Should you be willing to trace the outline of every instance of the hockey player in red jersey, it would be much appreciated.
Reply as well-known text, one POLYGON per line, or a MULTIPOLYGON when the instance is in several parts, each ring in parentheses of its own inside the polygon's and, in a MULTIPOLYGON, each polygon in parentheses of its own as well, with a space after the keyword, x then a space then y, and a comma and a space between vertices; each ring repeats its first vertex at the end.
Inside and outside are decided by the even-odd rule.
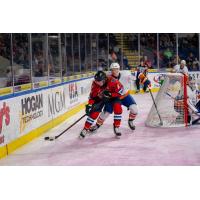
POLYGON ((123 89, 123 87, 120 82, 112 77, 107 77, 105 73, 102 71, 98 71, 94 77, 94 80, 92 84, 91 91, 89 98, 88 104, 86 106, 86 113, 88 117, 85 123, 84 128, 81 132, 79 138, 84 138, 87 133, 88 133, 90 128, 95 120, 96 120, 105 104, 109 104, 113 108, 114 112, 114 121, 113 126, 115 135, 119 137, 121 134, 119 130, 119 129, 121 122, 121 118, 122 110, 121 103, 119 98, 122 94, 121 93, 123 89))
MULTIPOLYGON (((120 97, 121 103, 124 106, 130 111, 129 113, 128 124, 131 130, 135 130, 135 128, 134 121, 138 113, 138 110, 137 105, 133 97, 129 94, 130 90, 132 76, 130 71, 126 70, 122 71, 120 71, 120 65, 117 63, 112 63, 110 67, 111 71, 111 76, 120 82, 123 86, 123 91, 121 92, 122 96, 120 97)), ((98 118, 96 123, 95 125, 91 127, 90 131, 93 132, 94 132, 103 125, 104 122, 109 115, 113 113, 113 109, 109 104, 105 104, 104 110, 103 111, 98 118)))

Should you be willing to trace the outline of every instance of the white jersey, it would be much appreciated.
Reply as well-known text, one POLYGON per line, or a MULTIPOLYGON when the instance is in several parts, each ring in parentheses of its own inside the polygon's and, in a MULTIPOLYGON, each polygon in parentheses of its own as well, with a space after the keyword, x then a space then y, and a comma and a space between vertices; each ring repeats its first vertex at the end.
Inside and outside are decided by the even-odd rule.
POLYGON ((176 65, 175 67, 174 65, 174 69, 176 73, 181 73, 188 74, 188 70, 187 66, 184 66, 183 70, 182 68, 181 70, 180 65, 176 65))
POLYGON ((198 89, 193 89, 189 86, 187 86, 187 98, 188 96, 187 102, 190 109, 190 112, 198 113, 199 112, 196 107, 196 105, 200 100, 199 96, 200 92, 198 89))
MULTIPOLYGON (((187 102, 189 107, 189 111, 190 113, 193 112, 197 113, 198 111, 195 106, 199 100, 197 97, 198 95, 197 96, 197 92, 196 88, 195 90, 192 90, 190 86, 187 85, 187 102)), ((179 92, 179 93, 177 97, 181 99, 183 99, 183 90, 182 90, 180 91, 179 92)))
MULTIPOLYGON (((133 79, 133 75, 132 75, 130 70, 122 70, 124 71, 120 71, 120 73, 118 79, 123 86, 124 88, 122 94, 123 95, 130 91, 131 89, 131 82, 134 78, 133 79)), ((110 75, 111 75, 111 71, 110 73, 107 74, 110 75)))
POLYGON ((192 90, 191 87, 187 86, 187 93, 188 99, 193 103, 191 104, 196 105, 197 101, 196 103, 197 100, 196 95, 196 90, 192 90))

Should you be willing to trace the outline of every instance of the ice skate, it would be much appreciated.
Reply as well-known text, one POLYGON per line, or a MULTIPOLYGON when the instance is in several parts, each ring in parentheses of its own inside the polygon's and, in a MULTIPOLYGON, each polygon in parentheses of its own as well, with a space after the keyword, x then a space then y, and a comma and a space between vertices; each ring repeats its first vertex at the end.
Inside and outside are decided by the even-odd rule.
POLYGON ((96 133, 100 126, 101 125, 96 124, 89 129, 90 133, 91 134, 92 134, 96 133))
POLYGON ((114 134, 117 136, 115 137, 119 139, 121 135, 121 133, 119 129, 119 127, 117 127, 113 126, 114 134))
POLYGON ((135 124, 134 126, 133 121, 134 120, 130 119, 128 121, 129 128, 132 130, 135 130, 135 124))
POLYGON ((80 134, 79 137, 79 139, 84 139, 86 135, 88 132, 86 129, 83 129, 80 134))

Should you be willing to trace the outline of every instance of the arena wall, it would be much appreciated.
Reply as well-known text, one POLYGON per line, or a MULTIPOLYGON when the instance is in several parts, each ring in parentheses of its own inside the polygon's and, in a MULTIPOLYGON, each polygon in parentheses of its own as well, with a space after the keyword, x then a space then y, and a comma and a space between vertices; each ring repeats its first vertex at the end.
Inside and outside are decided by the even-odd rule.
POLYGON ((35 138, 43 133, 56 126, 65 120, 78 112, 83 109, 85 104, 87 101, 90 90, 91 85, 92 77, 87 78, 60 84, 56 86, 52 86, 40 89, 32 90, 21 93, 17 93, 5 97, 3 96, 0 97, 0 158, 1 158, 12 152, 19 147, 35 138))

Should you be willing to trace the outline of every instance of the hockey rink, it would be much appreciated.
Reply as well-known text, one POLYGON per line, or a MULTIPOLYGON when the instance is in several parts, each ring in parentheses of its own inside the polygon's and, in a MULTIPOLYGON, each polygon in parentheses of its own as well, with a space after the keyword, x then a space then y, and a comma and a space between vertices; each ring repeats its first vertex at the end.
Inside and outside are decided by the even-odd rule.
POLYGON ((192 165, 200 165, 200 126, 181 128, 150 128, 145 126, 145 121, 152 104, 152 100, 150 94, 146 93, 147 94, 138 94, 134 96, 139 108, 139 114, 135 122, 136 130, 132 132, 128 127, 127 120, 128 116, 128 112, 124 106, 121 130, 122 131, 122 135, 120 139, 115 139, 112 126, 113 120, 113 116, 111 115, 97 133, 87 137, 82 140, 78 139, 78 135, 83 127, 86 118, 83 119, 58 139, 54 141, 45 141, 44 136, 54 136, 60 133, 81 116, 85 113, 82 111, 78 114, 30 143, 20 148, 10 155, 0 160, 0 165, 26 165, 34 165, 57 166, 61 165, 68 166, 112 166, 116 165, 121 166, 153 166, 157 165, 161 166, 192 165))

